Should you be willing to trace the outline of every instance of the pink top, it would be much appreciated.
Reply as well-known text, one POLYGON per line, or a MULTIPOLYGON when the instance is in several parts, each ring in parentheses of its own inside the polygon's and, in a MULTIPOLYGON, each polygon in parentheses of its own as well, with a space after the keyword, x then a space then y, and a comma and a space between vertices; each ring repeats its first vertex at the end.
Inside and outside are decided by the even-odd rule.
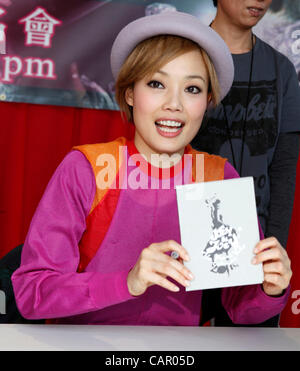
MULTIPOLYGON (((87 324, 141 325, 174 325, 199 326, 202 291, 186 292, 181 285, 179 293, 172 293, 158 286, 152 286, 140 297, 131 297, 127 285, 127 274, 136 262, 142 250, 152 243, 172 239, 180 243, 179 224, 175 189, 122 189, 114 216, 109 229, 97 253, 83 273, 77 273, 79 258, 78 244, 86 227, 86 219, 93 201, 96 187, 94 175, 90 164, 80 151, 71 151, 59 166, 51 179, 34 215, 24 244, 21 265, 13 274, 12 279, 17 305, 23 317, 30 319, 57 318, 57 323, 87 324)), ((253 285, 222 289, 222 302, 233 322, 247 324, 263 322, 281 312, 288 298, 288 291, 282 297, 271 297, 265 294, 260 285, 253 285)), ((239 177, 228 161, 225 166, 225 179, 239 177)), ((138 168, 132 165, 128 173, 128 177, 137 175, 138 168)), ((175 176, 171 181, 173 185, 178 181, 175 176)), ((183 171, 190 171, 189 167, 185 166, 183 171)))

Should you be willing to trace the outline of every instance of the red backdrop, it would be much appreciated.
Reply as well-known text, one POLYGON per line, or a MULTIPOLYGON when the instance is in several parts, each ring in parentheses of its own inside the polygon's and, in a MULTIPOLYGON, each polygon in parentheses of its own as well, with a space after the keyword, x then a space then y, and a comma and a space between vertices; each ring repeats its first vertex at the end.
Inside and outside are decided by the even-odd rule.
MULTIPOLYGON (((123 122, 119 112, 68 107, 35 105, 19 103, 1 102, 0 107, 1 116, 0 127, 0 168, 1 172, 0 193, 0 258, 13 248, 24 241, 33 214, 48 182, 55 169, 73 145, 108 141, 120 136, 133 137, 133 125, 123 122)), ((300 269, 296 266, 300 258, 300 249, 297 245, 300 233, 298 226, 300 218, 300 166, 298 162, 298 174, 294 209, 287 249, 292 261, 293 274, 291 295, 295 290, 300 290, 300 269)), ((300 313, 292 313, 292 305, 295 300, 291 298, 282 314, 280 323, 282 327, 300 327, 300 313)))
POLYGON ((119 136, 130 136, 133 132, 133 125, 123 122, 118 111, 107 111, 67 107, 51 106, 17 103, 8 103, 0 102, 1 117, 0 126, 0 168, 1 172, 0 193, 0 257, 24 241, 31 219, 39 201, 49 180, 57 166, 74 145, 107 141, 111 140, 119 136))

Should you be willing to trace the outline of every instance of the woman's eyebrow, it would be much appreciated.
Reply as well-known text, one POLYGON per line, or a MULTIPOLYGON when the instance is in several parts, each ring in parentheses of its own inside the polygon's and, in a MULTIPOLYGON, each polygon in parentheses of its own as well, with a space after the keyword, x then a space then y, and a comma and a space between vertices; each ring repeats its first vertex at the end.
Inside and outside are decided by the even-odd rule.
POLYGON ((158 70, 157 73, 159 73, 163 75, 168 76, 168 73, 162 70, 158 70))
MULTIPOLYGON (((205 84, 206 82, 205 78, 204 78, 200 75, 189 75, 184 77, 186 78, 185 79, 189 80, 190 79, 201 79, 205 84)), ((169 76, 170 75, 166 72, 162 70, 158 70, 157 73, 159 73, 165 76, 169 76)))
POLYGON ((187 79, 200 79, 205 83, 206 82, 204 78, 200 75, 191 75, 184 77, 187 79))

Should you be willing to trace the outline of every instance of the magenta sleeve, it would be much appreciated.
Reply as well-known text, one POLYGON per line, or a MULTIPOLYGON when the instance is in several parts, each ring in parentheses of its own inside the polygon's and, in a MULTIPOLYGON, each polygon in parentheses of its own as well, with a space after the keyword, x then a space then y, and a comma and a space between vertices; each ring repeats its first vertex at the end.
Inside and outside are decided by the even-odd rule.
POLYGON ((261 323, 281 313, 287 302, 290 290, 290 286, 285 290, 284 294, 278 297, 273 297, 268 295, 263 291, 262 287, 259 283, 258 285, 241 286, 237 287, 231 287, 222 289, 222 303, 233 323, 238 324, 256 324, 261 323))
POLYGON ((128 272, 121 272, 113 275, 96 272, 89 272, 77 273, 79 258, 78 244, 86 227, 86 219, 93 201, 95 190, 95 180, 91 166, 82 153, 78 151, 72 151, 65 158, 55 172, 49 183, 33 217, 22 251, 21 266, 13 273, 12 280, 17 305, 22 316, 29 319, 37 319, 56 318, 75 315, 92 311, 127 300, 131 297, 128 291, 126 279, 128 272))
POLYGON ((224 180, 229 179, 238 178, 240 177, 238 173, 232 165, 227 161, 225 162, 224 171, 224 180))

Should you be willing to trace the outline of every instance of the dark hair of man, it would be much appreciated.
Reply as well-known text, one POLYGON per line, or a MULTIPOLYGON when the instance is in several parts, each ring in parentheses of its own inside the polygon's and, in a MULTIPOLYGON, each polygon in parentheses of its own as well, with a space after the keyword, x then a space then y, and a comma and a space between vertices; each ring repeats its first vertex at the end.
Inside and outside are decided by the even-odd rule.
POLYGON ((216 8, 218 4, 218 0, 213 0, 213 3, 216 8))

